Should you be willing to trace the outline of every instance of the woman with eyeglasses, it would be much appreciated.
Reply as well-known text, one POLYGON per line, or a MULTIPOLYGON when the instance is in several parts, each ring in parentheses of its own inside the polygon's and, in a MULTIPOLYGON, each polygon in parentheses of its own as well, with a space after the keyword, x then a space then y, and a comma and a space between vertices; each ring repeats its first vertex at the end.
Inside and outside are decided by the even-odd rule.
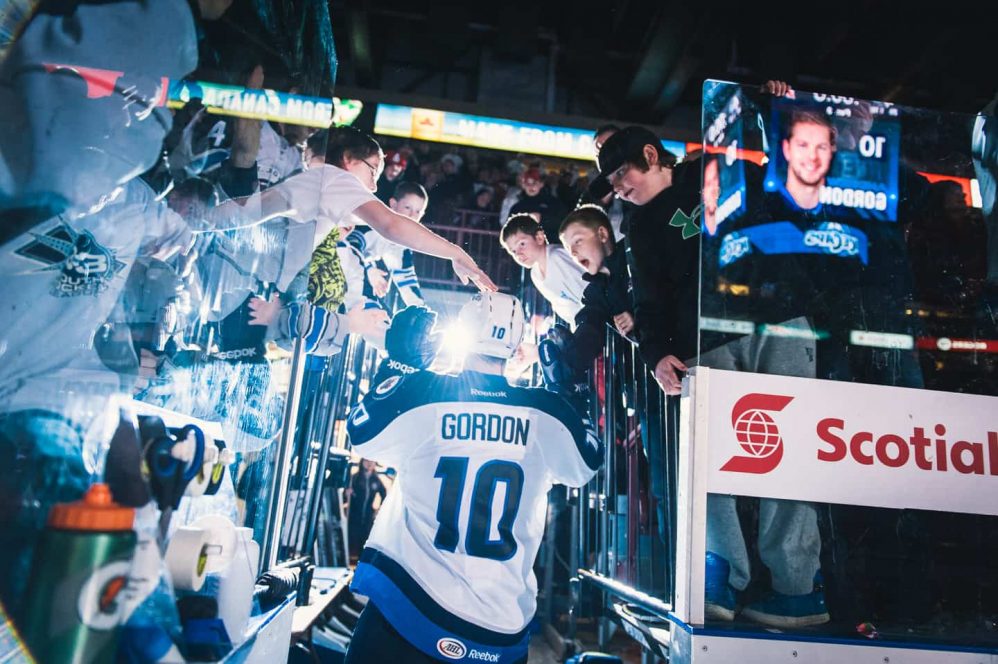
POLYGON ((312 247, 317 247, 333 228, 365 223, 390 241, 418 252, 450 260, 454 271, 464 284, 472 282, 484 291, 496 291, 497 287, 464 250, 416 222, 391 210, 374 195, 379 177, 384 167, 384 154, 376 140, 367 134, 351 127, 336 127, 329 130, 324 164, 313 166, 264 191, 238 201, 231 201, 216 208, 209 216, 214 231, 256 224, 280 216, 306 223, 313 220, 317 223, 312 247))

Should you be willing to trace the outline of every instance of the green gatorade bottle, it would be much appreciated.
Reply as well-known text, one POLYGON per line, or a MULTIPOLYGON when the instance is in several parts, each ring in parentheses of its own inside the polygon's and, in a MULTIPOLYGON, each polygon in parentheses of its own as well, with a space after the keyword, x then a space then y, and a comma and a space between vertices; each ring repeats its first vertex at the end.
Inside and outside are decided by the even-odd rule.
POLYGON ((22 624, 25 639, 38 664, 112 664, 115 658, 123 595, 128 579, 137 536, 133 530, 134 510, 114 503, 107 484, 93 484, 79 502, 56 504, 50 511, 46 528, 36 549, 26 595, 22 624))

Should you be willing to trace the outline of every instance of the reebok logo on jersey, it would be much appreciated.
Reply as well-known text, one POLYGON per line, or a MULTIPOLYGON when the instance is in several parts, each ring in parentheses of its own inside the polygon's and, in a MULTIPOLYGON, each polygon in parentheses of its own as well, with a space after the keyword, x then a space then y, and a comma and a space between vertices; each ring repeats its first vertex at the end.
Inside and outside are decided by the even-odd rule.
POLYGON ((404 374, 414 374, 419 370, 396 360, 390 359, 388 363, 388 367, 393 370, 396 370, 404 374))
POLYGON ((473 649, 468 653, 467 658, 486 662, 499 662, 500 658, 499 653, 492 653, 473 649))
POLYGON ((452 638, 440 638, 437 643, 437 649, 440 654, 446 658, 455 660, 464 658, 467 652, 466 646, 461 642, 452 638))
POLYGON ((212 357, 223 360, 227 360, 240 359, 246 357, 255 357, 257 353, 257 348, 245 348, 229 351, 223 351, 212 354, 212 357))
POLYGON ((471 394, 474 396, 479 396, 497 398, 508 398, 508 393, 504 391, 489 391, 479 390, 475 388, 471 388, 471 394))

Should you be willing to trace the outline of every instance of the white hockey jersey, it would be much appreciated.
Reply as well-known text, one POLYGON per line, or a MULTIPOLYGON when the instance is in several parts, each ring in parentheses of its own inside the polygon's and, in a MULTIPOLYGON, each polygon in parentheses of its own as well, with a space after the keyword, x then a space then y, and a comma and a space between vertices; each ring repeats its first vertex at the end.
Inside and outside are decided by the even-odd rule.
POLYGON ((270 187, 303 170, 303 165, 301 153, 297 147, 290 145, 286 139, 278 133, 269 122, 263 122, 261 127, 260 140, 260 146, 257 156, 257 164, 258 178, 262 189, 270 187))
POLYGON ((603 459, 602 446, 580 416, 563 398, 545 390, 511 387, 502 377, 472 372, 449 376, 421 371, 382 379, 350 415, 348 430, 355 453, 398 469, 398 479, 380 511, 354 577, 353 590, 368 596, 403 637, 430 655, 451 657, 458 651, 483 661, 513 662, 527 654, 528 626, 535 612, 537 587, 532 568, 544 530, 548 491, 554 483, 580 487, 591 478, 603 459))
POLYGON ((342 239, 336 243, 336 250, 346 282, 346 290, 343 304, 346 311, 350 310, 369 301, 369 298, 365 297, 366 272, 363 255, 353 246, 342 239))
POLYGON ((546 245, 546 274, 542 277, 539 269, 533 268, 530 272, 531 280, 542 296, 550 302, 555 313, 574 329, 575 325, 575 316, 582 307, 582 295, 587 283, 582 279, 583 269, 571 257, 568 251, 560 245, 546 245))

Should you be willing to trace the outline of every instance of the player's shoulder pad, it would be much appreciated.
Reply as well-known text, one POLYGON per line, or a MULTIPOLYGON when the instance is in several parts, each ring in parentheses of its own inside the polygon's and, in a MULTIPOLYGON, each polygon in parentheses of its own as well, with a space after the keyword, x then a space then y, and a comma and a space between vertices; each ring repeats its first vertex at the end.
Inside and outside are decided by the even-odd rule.
POLYGON ((535 387, 510 387, 508 396, 495 401, 517 406, 524 406, 532 408, 546 414, 562 423, 567 428, 575 434, 574 427, 580 423, 582 418, 572 405, 563 397, 549 390, 535 387))
POLYGON ((579 455, 591 469, 596 470, 602 463, 603 450, 594 427, 587 413, 582 413, 563 396, 554 392, 541 388, 519 388, 536 394, 532 395, 530 399, 535 400, 534 407, 557 419, 568 431, 572 437, 579 455))
POLYGON ((360 444, 376 436, 397 418, 419 407, 439 400, 433 397, 440 393, 439 384, 441 378, 447 378, 428 371, 416 370, 411 373, 395 373, 379 378, 361 402, 352 410, 348 420, 347 427, 353 445, 360 444))

